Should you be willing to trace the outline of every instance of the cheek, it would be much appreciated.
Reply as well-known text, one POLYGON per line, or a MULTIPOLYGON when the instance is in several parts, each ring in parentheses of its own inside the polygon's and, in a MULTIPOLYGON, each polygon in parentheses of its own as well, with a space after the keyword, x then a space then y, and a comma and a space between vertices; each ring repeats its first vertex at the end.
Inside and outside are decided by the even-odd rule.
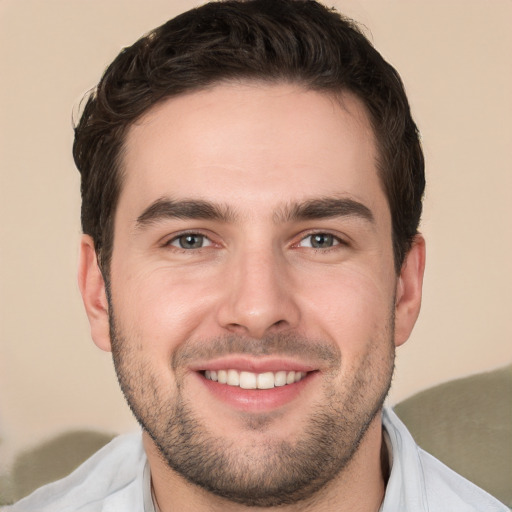
POLYGON ((215 280, 198 272, 182 272, 162 267, 142 270, 139 274, 131 274, 123 280, 119 280, 112 290, 116 317, 122 325, 138 339, 150 344, 155 350, 171 352, 177 345, 191 337, 192 333, 209 317, 212 303, 216 300, 215 289, 215 280))
POLYGON ((307 317, 312 324, 311 329, 315 325, 320 326, 321 331, 318 335, 327 336, 335 341, 345 356, 351 353, 355 355, 365 353, 369 345, 384 336, 390 336, 387 330, 392 315, 393 293, 393 281, 388 274, 385 280, 381 274, 356 267, 347 267, 343 269, 335 269, 323 278, 324 285, 312 287, 306 295, 308 299, 304 306, 304 310, 309 310, 307 317))

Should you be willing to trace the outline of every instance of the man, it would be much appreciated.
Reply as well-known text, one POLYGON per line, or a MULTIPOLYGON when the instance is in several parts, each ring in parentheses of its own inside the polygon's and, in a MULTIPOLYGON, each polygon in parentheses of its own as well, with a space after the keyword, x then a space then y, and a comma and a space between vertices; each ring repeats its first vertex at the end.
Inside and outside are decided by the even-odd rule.
POLYGON ((407 340, 420 309, 426 243, 418 232, 424 183, 423 154, 400 79, 351 22, 316 3, 298 0, 258 0, 209 4, 175 18, 126 49, 113 61, 86 105, 76 131, 74 156, 82 177, 82 221, 84 233, 80 248, 79 283, 95 344, 111 352, 121 387, 142 429, 142 435, 117 438, 66 479, 41 489, 11 510, 145 510, 284 510, 417 511, 507 510, 502 505, 419 449, 393 412, 382 409, 392 378, 395 348, 407 340))

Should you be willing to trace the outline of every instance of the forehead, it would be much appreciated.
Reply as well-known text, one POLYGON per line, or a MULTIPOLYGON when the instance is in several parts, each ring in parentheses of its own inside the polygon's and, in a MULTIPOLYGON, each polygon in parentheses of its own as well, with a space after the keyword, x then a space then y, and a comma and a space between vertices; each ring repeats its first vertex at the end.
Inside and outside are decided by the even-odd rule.
POLYGON ((231 205, 238 210, 246 210, 248 214, 274 210, 284 204, 321 196, 342 195, 361 201, 369 207, 383 196, 376 168, 376 148, 373 131, 362 102, 348 93, 337 97, 289 84, 231 83, 169 99, 156 106, 132 126, 127 133, 123 156, 124 177, 118 211, 127 206, 136 214, 160 197, 187 198, 192 197, 231 205))

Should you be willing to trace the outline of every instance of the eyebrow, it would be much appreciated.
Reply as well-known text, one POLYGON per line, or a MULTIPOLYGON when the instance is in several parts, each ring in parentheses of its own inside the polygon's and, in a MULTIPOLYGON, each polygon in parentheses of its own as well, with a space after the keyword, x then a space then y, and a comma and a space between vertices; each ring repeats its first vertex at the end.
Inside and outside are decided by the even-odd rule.
MULTIPOLYGON (((141 213, 136 221, 136 227, 141 228, 168 219, 198 219, 219 221, 227 223, 237 221, 238 215, 227 205, 217 204, 203 200, 174 200, 163 197, 154 202, 141 213)), ((374 216, 369 208, 360 202, 346 198, 327 197, 323 198, 312 199, 299 203, 291 203, 274 211, 273 220, 276 224, 288 222, 340 217, 356 217, 372 223, 376 222, 374 216)))
POLYGON ((235 216, 231 209, 227 206, 219 205, 203 200, 172 200, 168 198, 160 198, 147 207, 137 219, 136 222, 137 227, 143 227, 168 219, 201 219, 216 220, 224 222, 229 222, 234 220, 235 216))
POLYGON ((286 206, 274 214, 274 220, 276 223, 300 220, 313 220, 326 218, 343 217, 356 217, 373 224, 375 220, 373 213, 368 207, 361 203, 352 199, 347 198, 325 197, 326 198, 313 199, 300 203, 293 203, 286 206))

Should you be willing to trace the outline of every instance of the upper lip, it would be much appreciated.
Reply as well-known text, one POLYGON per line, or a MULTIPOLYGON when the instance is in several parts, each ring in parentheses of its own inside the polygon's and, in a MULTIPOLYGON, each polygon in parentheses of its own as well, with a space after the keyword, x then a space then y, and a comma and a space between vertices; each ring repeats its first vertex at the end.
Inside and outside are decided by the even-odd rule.
POLYGON ((204 370, 214 371, 230 369, 255 373, 259 373, 283 371, 291 371, 310 372, 318 369, 318 367, 307 363, 287 358, 265 356, 256 358, 247 356, 234 356, 216 358, 206 361, 200 361, 196 362, 189 367, 191 371, 206 371, 204 370))

